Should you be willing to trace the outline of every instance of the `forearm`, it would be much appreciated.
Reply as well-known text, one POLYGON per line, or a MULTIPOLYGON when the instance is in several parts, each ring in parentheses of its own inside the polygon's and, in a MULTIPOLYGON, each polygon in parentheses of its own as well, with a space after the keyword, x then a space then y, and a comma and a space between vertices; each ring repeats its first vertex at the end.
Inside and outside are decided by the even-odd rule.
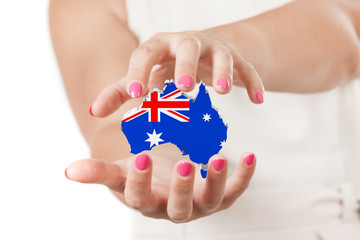
POLYGON ((241 55, 255 67, 263 81, 266 89, 272 91, 279 91, 303 93, 322 91, 330 89, 341 83, 359 76, 360 60, 359 26, 360 6, 360 1, 295 1, 284 6, 249 19, 206 30, 203 32, 219 35, 232 42, 241 55))
MULTIPOLYGON (((127 146, 126 140, 122 134, 119 123, 122 115, 121 110, 106 119, 98 119, 90 116, 88 109, 89 105, 96 99, 96 97, 103 88, 119 79, 126 74, 129 58, 131 53, 138 45, 137 40, 127 27, 125 21, 119 17, 114 7, 109 7, 109 1, 70 1, 63 0, 59 1, 53 0, 50 5, 50 25, 52 38, 54 47, 69 100, 73 111, 82 132, 85 138, 97 158, 104 154, 96 150, 97 149, 106 152, 110 149, 116 149, 113 145, 117 144, 118 148, 127 146), (114 131, 119 131, 119 133, 114 134, 114 131), (107 134, 111 130, 113 134, 107 134), (118 136, 112 140, 112 136, 118 136), (99 143, 103 143, 103 146, 99 146, 99 143)), ((127 148, 123 152, 129 152, 127 148)))

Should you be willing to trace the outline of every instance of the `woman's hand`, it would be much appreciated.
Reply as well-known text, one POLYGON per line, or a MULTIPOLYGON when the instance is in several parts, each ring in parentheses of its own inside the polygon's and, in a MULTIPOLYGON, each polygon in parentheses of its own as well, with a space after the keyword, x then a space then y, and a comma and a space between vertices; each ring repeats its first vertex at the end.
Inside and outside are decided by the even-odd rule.
MULTIPOLYGON (((69 166, 66 173, 71 180, 87 183, 98 183, 110 187, 123 203, 137 209, 145 215, 158 218, 166 218, 175 221, 186 221, 208 215, 230 206, 246 188, 254 171, 256 161, 253 155, 246 155, 241 158, 238 167, 230 178, 226 180, 227 161, 220 154, 211 159, 206 180, 202 179, 191 163, 191 168, 172 160, 181 158, 171 157, 176 151, 162 152, 155 156, 157 148, 153 149, 146 168, 140 171, 136 166, 146 166, 144 158, 126 158, 130 151, 128 143, 119 126, 120 118, 125 111, 139 105, 141 98, 122 104, 130 98, 128 90, 134 81, 139 83, 142 89, 140 94, 144 95, 154 86, 162 88, 164 80, 175 78, 178 88, 188 91, 193 87, 184 88, 178 84, 180 76, 189 75, 194 82, 198 76, 210 85, 214 77, 215 89, 223 94, 230 90, 233 83, 242 82, 251 92, 251 99, 256 102, 256 91, 262 91, 262 85, 252 67, 225 41, 214 38, 218 34, 208 35, 195 32, 158 34, 138 48, 138 41, 127 25, 125 1, 77 1, 51 0, 50 5, 50 20, 52 39, 70 102, 81 130, 95 158, 103 160, 88 159, 77 161, 69 166), (86 110, 87 106, 102 89, 104 89, 93 105, 92 109, 95 116, 102 117, 109 115, 122 105, 121 111, 105 119, 91 118, 86 110), (128 76, 114 84, 115 80, 124 75, 128 76), (186 174, 186 169, 191 170, 188 176, 180 176, 186 174), (227 80, 218 81, 221 77, 227 80), (191 65, 194 61, 197 67, 191 65), (153 65, 159 65, 156 70, 153 65), (223 162, 215 159, 224 159, 223 162), (167 51, 161 52, 161 48, 167 51)), ((133 96, 137 95, 133 89, 133 96)))
POLYGON ((228 162, 222 155, 214 155, 210 161, 207 177, 205 180, 200 177, 195 177, 196 171, 193 163, 185 160, 174 163, 171 159, 159 156, 153 156, 154 162, 147 154, 140 154, 135 157, 119 160, 111 163, 100 160, 92 159, 88 159, 80 160, 71 164, 65 172, 66 176, 72 180, 84 183, 95 183, 102 184, 110 188, 121 201, 130 207, 137 210, 147 217, 166 219, 176 222, 185 222, 206 216, 227 208, 231 206, 247 187, 255 169, 256 161, 254 154, 249 153, 242 156, 236 169, 232 176, 227 178, 228 162))
POLYGON ((143 96, 150 90, 156 87, 162 89, 166 79, 175 79, 176 86, 181 90, 186 92, 191 91, 194 87, 195 81, 201 79, 207 84, 213 86, 217 93, 224 94, 229 92, 233 84, 244 86, 247 89, 250 100, 254 103, 263 103, 263 98, 264 90, 262 82, 259 76, 251 64, 247 62, 230 42, 217 35, 192 31, 176 33, 158 33, 142 44, 134 50, 130 58, 128 71, 125 77, 104 89, 97 98, 90 108, 90 113, 97 117, 105 117, 117 110, 121 105, 131 97, 136 97, 143 96))

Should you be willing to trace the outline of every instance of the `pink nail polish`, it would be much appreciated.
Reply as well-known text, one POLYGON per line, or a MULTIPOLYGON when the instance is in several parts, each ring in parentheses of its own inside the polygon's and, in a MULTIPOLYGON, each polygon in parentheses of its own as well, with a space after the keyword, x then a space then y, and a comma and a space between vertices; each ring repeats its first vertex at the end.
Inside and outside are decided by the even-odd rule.
POLYGON ((189 75, 184 75, 180 77, 178 81, 179 85, 184 86, 182 87, 186 87, 188 88, 193 86, 193 80, 191 76, 189 75))
POLYGON ((89 107, 89 112, 91 116, 94 116, 92 112, 93 102, 89 107))
POLYGON ((140 154, 136 157, 135 164, 136 168, 140 170, 143 170, 147 169, 147 168, 149 164, 149 159, 147 155, 145 154, 140 154))
POLYGON ((256 96, 257 99, 261 102, 265 101, 263 99, 263 93, 261 91, 257 91, 256 96))
POLYGON ((129 95, 133 98, 139 97, 141 95, 142 91, 142 85, 138 82, 135 82, 131 83, 131 84, 129 88, 129 95))
POLYGON ((221 78, 217 81, 217 85, 223 88, 223 89, 227 89, 225 90, 229 89, 229 81, 225 78, 221 78))
POLYGON ((179 174, 181 174, 179 175, 185 177, 190 175, 192 170, 192 166, 191 164, 187 162, 184 162, 179 164, 177 169, 179 174))
POLYGON ((246 155, 245 161, 246 165, 250 166, 254 163, 255 155, 253 153, 249 154, 247 157, 246 155))
POLYGON ((215 159, 217 160, 213 160, 212 163, 213 168, 217 171, 222 171, 220 170, 224 169, 225 165, 225 160, 223 159, 215 159))

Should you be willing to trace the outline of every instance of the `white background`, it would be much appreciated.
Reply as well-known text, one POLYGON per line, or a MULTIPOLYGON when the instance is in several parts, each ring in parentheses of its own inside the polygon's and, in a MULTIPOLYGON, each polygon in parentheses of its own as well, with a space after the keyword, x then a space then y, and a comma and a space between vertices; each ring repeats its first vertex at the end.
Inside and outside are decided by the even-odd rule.
POLYGON ((27 0, 0 0, 0 163, 0 240, 18 239, 129 239, 130 226, 129 217, 129 210, 112 195, 105 187, 96 185, 86 185, 69 181, 64 175, 65 168, 74 160, 89 157, 89 151, 79 131, 69 106, 61 80, 52 48, 49 34, 47 13, 48 1, 44 0, 31 1, 27 0))

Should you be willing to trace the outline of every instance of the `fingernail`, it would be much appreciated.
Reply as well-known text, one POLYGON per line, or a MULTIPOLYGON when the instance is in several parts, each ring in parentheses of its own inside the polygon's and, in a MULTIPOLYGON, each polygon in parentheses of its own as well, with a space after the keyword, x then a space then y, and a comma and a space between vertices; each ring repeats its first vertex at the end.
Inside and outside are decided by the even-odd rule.
POLYGON ((89 107, 89 112, 91 116, 94 116, 92 112, 93 102, 89 107))
POLYGON ((129 93, 132 98, 135 98, 140 96, 142 92, 142 85, 138 82, 135 82, 131 83, 131 84, 129 88, 129 93))
POLYGON ((225 164, 225 160, 223 159, 215 159, 217 160, 213 160, 212 163, 213 168, 217 171, 222 171, 220 170, 224 169, 225 164))
POLYGON ((140 170, 143 170, 147 169, 147 168, 149 164, 149 159, 147 155, 145 154, 140 154, 136 157, 135 164, 136 168, 140 170))
POLYGON ((253 153, 249 154, 247 157, 246 155, 245 161, 246 165, 250 166, 254 163, 255 155, 253 153))
POLYGON ((184 162, 179 164, 177 169, 179 174, 183 177, 189 176, 192 170, 192 166, 191 164, 187 162, 184 162))
POLYGON ((221 78, 217 81, 217 85, 223 88, 224 89, 229 89, 229 81, 225 78, 221 78))
POLYGON ((259 90, 256 94, 256 98, 261 102, 265 101, 264 100, 263 97, 263 93, 260 91, 259 90))
POLYGON ((181 86, 189 88, 190 87, 193 85, 193 80, 191 76, 187 75, 184 75, 180 77, 178 81, 179 85, 181 85, 181 86))
POLYGON ((66 178, 70 180, 70 179, 67 174, 67 167, 65 170, 65 174, 66 178))

